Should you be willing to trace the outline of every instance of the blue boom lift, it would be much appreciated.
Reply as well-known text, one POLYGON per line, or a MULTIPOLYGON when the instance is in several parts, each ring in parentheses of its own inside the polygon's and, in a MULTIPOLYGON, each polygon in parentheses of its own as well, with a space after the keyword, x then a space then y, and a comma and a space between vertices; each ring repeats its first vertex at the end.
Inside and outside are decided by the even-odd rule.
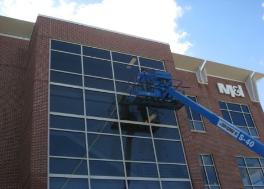
POLYGON ((263 157, 264 157, 264 145, 258 140, 252 137, 240 129, 209 110, 201 105, 195 102, 189 98, 184 95, 182 91, 180 91, 173 86, 173 81, 171 76, 169 73, 161 71, 156 71, 152 72, 142 72, 138 74, 137 80, 138 84, 136 88, 132 92, 135 97, 133 103, 137 104, 154 106, 159 107, 164 107, 178 110, 184 105, 188 106, 205 117, 214 125, 233 137, 252 151, 263 157))

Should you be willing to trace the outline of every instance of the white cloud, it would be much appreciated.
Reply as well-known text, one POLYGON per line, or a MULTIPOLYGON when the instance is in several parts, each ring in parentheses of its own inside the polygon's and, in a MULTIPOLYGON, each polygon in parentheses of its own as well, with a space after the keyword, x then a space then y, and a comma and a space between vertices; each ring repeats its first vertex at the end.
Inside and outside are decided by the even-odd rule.
POLYGON ((264 1, 261 6, 264 8, 264 1))
POLYGON ((79 3, 67 0, 59 0, 55 2, 55 0, 0 0, 0 13, 4 15, 30 21, 35 21, 37 15, 42 14, 91 25, 117 31, 152 39, 169 43, 171 46, 172 51, 183 54, 193 45, 185 38, 189 35, 185 32, 180 30, 177 25, 177 21, 181 18, 185 10, 173 0, 104 0, 99 3, 79 3))

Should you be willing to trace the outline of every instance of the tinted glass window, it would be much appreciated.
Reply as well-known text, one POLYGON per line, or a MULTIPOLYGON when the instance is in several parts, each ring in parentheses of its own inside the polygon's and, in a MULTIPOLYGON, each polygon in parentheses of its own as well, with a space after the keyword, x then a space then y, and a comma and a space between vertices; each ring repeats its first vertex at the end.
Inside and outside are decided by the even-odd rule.
POLYGON ((162 188, 165 189, 171 189, 175 188, 176 189, 176 188, 183 189, 191 189, 191 186, 189 182, 179 181, 178 182, 172 181, 163 181, 162 184, 162 188))
POLYGON ((138 180, 140 181, 134 180, 129 180, 128 183, 128 189, 160 189, 160 186, 158 181, 150 181, 138 180))
POLYGON ((81 46, 76 44, 68 43, 65 42, 52 40, 51 43, 51 48, 57 50, 69 52, 74 53, 80 54, 81 52, 81 46))
POLYGON ((94 78, 86 76, 85 79, 85 87, 91 88, 95 88, 107 90, 112 90, 113 92, 114 88, 114 84, 112 80, 108 80, 104 79, 94 78))
POLYGON ((50 88, 50 110, 55 112, 59 112, 77 114, 83 114, 83 92, 81 89, 77 89, 59 86, 51 85, 50 88))
POLYGON ((141 136, 151 137, 150 131, 150 127, 149 126, 133 124, 129 123, 121 123, 121 128, 123 136, 124 135, 141 136))
POLYGON ((83 58, 84 68, 84 72, 86 75, 90 75, 103 77, 108 78, 112 78, 112 70, 111 63, 110 61, 93 58, 85 57, 83 58))
POLYGON ((125 181, 121 180, 114 180, 98 179, 91 179, 91 185, 92 189, 125 189, 126 187, 125 181))
POLYGON ((183 163, 185 163, 185 162, 183 154, 183 150, 180 142, 174 141, 173 141, 155 140, 155 145, 157 156, 158 161, 163 162, 183 163))
POLYGON ((139 59, 141 67, 142 66, 144 66, 157 69, 164 70, 164 67, 162 62, 160 61, 154 60, 143 58, 140 57, 139 59))
POLYGON ((88 142, 89 156, 90 158, 105 159, 113 159, 122 160, 121 146, 120 137, 118 136, 113 136, 97 134, 87 134, 88 138, 88 142))
POLYGON ((116 88, 117 92, 121 92, 131 94, 136 85, 129 83, 121 82, 117 82, 116 80, 116 88))
POLYGON ((145 161, 150 161, 154 162, 155 160, 153 147, 152 140, 150 139, 141 138, 131 137, 123 137, 123 142, 125 157, 126 160, 145 161))
POLYGON ((106 161, 90 160, 89 162, 91 175, 110 176, 124 176, 124 170, 123 163, 121 162, 106 161))
POLYGON ((50 73, 50 81, 54 82, 67 84, 74 85, 82 86, 82 76, 80 75, 64 73, 60 72, 52 71, 50 73))
POLYGON ((241 108, 239 104, 227 103, 228 109, 230 110, 237 111, 241 111, 241 108))
POLYGON ((125 54, 114 52, 112 52, 112 57, 114 61, 122 62, 124 63, 128 63, 133 65, 137 65, 138 64, 137 59, 137 57, 125 54))
POLYGON ((245 158, 246 165, 250 167, 260 167, 260 163, 258 159, 256 158, 245 158))
POLYGON ((79 118, 69 117, 54 115, 50 115, 50 128, 70 129, 73 130, 85 130, 85 126, 84 119, 79 118))
POLYGON ((236 125, 242 126, 246 126, 246 123, 244 117, 242 113, 234 112, 230 112, 232 119, 233 123, 236 125))
POLYGON ((70 132, 62 131, 55 131, 51 130, 50 133, 50 155, 59 156, 79 157, 86 157, 85 136, 83 133, 70 132))
POLYGON ((52 189, 78 189, 89 189, 88 184, 88 179, 74 178, 53 178, 53 176, 50 180, 49 184, 50 184, 49 188, 52 189))
POLYGON ((182 165, 166 164, 159 164, 159 168, 161 177, 164 178, 188 178, 188 173, 186 165, 182 165))
POLYGON ((90 47, 85 47, 84 45, 83 50, 83 54, 87 56, 91 56, 105 59, 109 59, 109 60, 111 59, 110 54, 110 52, 106 50, 96 48, 90 47))
POLYGON ((118 123, 116 122, 105 121, 95 120, 87 119, 87 131, 93 132, 106 133, 119 134, 119 130, 118 123))
POLYGON ((116 109, 115 96, 114 94, 99 92, 85 90, 86 110, 86 114, 89 116, 95 116, 102 117, 115 118, 117 117, 116 113, 116 109))
POLYGON ((152 125, 152 129, 153 137, 156 138, 172 139, 176 139, 178 140, 180 139, 179 130, 175 128, 158 127, 153 126, 152 125))
POLYGON ((59 174, 65 174, 82 175, 86 175, 88 174, 87 169, 87 161, 82 159, 73 159, 55 158, 50 158, 50 163, 49 161, 50 169, 50 173, 59 174))
POLYGON ((226 103, 220 101, 219 103, 220 109, 227 109, 226 103))
POLYGON ((64 53, 61 52, 51 51, 51 69, 53 69, 65 71, 77 73, 82 73, 81 58, 81 56, 64 53))
POLYGON ((173 110, 166 109, 164 108, 157 108, 151 107, 149 108, 150 122, 158 124, 162 124, 177 125, 177 123, 175 115, 173 110))
POLYGON ((156 164, 152 163, 137 163, 127 162, 125 163, 126 167, 127 175, 129 177, 158 177, 157 168, 156 164))
POLYGON ((136 82, 136 79, 139 72, 139 68, 136 66, 132 66, 124 64, 122 64, 114 62, 114 68, 115 78, 118 80, 128 81, 132 82, 136 82))

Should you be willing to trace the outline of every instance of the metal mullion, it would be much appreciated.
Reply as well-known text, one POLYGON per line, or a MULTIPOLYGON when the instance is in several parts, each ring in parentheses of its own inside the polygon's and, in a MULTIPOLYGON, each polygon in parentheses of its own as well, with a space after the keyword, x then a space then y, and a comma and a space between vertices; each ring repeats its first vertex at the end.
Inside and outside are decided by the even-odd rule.
POLYGON ((112 159, 102 158, 104 159, 93 158, 89 158, 89 160, 98 161, 111 162, 122 162, 123 160, 112 159))
POLYGON ((81 53, 81 54, 69 52, 60 50, 52 49, 51 48, 51 52, 54 51, 63 53, 68 54, 81 56, 82 52, 81 53))
POLYGON ((110 78, 103 77, 94 75, 84 74, 85 77, 89 77, 99 79, 106 80, 113 81, 113 77, 112 79, 110 78))
MULTIPOLYGON (((85 55, 84 56, 83 52, 81 52, 83 57, 92 58, 101 60, 105 60, 110 62, 112 60, 103 58, 93 56, 85 55)), ((93 46, 92 48, 94 48, 93 46)), ((98 47, 97 49, 99 49, 98 47)), ((108 49, 107 51, 109 51, 108 49)))
POLYGON ((204 157, 203 156, 205 155, 201 155, 202 161, 202 167, 203 167, 206 178, 208 184, 205 183, 205 185, 209 185, 210 184, 209 179, 206 168, 205 169, 206 165, 204 163, 204 157))
POLYGON ((50 85, 56 86, 60 86, 65 87, 77 89, 83 89, 83 87, 81 86, 66 84, 54 82, 50 82, 50 85))
POLYGON ((51 38, 49 41, 49 63, 48 80, 48 134, 47 138, 48 142, 47 153, 47 188, 49 189, 50 187, 50 169, 49 171, 50 163, 50 77, 51 73, 50 75, 51 61, 51 38))
POLYGON ((68 129, 54 128, 50 128, 50 130, 59 131, 71 132, 78 133, 85 133, 85 131, 81 130, 76 130, 68 129))
MULTIPOLYGON (((89 188, 91 188, 90 179, 90 175, 91 175, 90 171, 89 158, 89 149, 88 145, 87 128, 87 124, 86 119, 84 119, 85 123, 85 134, 86 150, 86 158, 88 159, 86 159, 88 175, 88 182, 89 188)), ((82 73, 82 83, 83 87, 82 85, 83 95, 83 104, 84 112, 84 116, 86 116, 86 107, 85 90, 85 86, 84 79, 85 79, 84 75, 84 71, 83 56, 83 47, 81 44, 81 57, 82 73)))
POLYGON ((87 90, 95 92, 101 92, 111 94, 115 94, 115 92, 113 91, 101 89, 95 88, 84 87, 85 90, 87 90))
MULTIPOLYGON (((153 148, 155 160, 157 171, 158 175, 158 179, 159 183, 161 189, 163 189, 162 185, 160 172, 159 168, 159 164, 156 151, 155 145, 155 141, 153 136, 152 127, 150 124, 150 131, 151 137, 153 148)), ((149 109, 147 106, 146 111, 147 109, 148 122, 150 123, 149 117, 150 117, 149 113, 149 109)))
POLYGON ((54 158, 65 159, 78 160, 83 160, 88 159, 83 157, 79 157, 65 156, 59 156, 49 155, 50 158, 54 158))
POLYGON ((63 73, 75 75, 82 76, 82 74, 78 73, 72 72, 61 70, 54 69, 50 69, 50 71, 53 71, 63 73))
POLYGON ((119 134, 110 133, 102 132, 88 131, 86 132, 89 134, 94 134, 99 135, 112 136, 119 136, 119 134))
POLYGON ((128 187, 128 183, 126 167, 125 161, 124 144, 123 144, 121 128, 120 122, 119 109, 117 96, 116 83, 114 67, 113 63, 114 64, 112 55, 112 51, 110 51, 111 65, 112 69, 112 73, 114 85, 115 100, 117 116, 118 121, 119 133, 120 141, 121 145, 121 149, 123 161, 123 167, 125 179, 125 184, 127 189, 128 187))

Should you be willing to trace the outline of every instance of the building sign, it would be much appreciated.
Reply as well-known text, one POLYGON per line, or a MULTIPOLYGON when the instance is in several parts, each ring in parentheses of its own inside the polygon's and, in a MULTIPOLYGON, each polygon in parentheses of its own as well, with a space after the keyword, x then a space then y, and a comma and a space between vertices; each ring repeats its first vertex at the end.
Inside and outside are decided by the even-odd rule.
POLYGON ((218 89, 221 94, 225 94, 230 95, 233 97, 245 97, 244 94, 243 90, 241 85, 234 86, 232 85, 227 84, 217 83, 218 89))

